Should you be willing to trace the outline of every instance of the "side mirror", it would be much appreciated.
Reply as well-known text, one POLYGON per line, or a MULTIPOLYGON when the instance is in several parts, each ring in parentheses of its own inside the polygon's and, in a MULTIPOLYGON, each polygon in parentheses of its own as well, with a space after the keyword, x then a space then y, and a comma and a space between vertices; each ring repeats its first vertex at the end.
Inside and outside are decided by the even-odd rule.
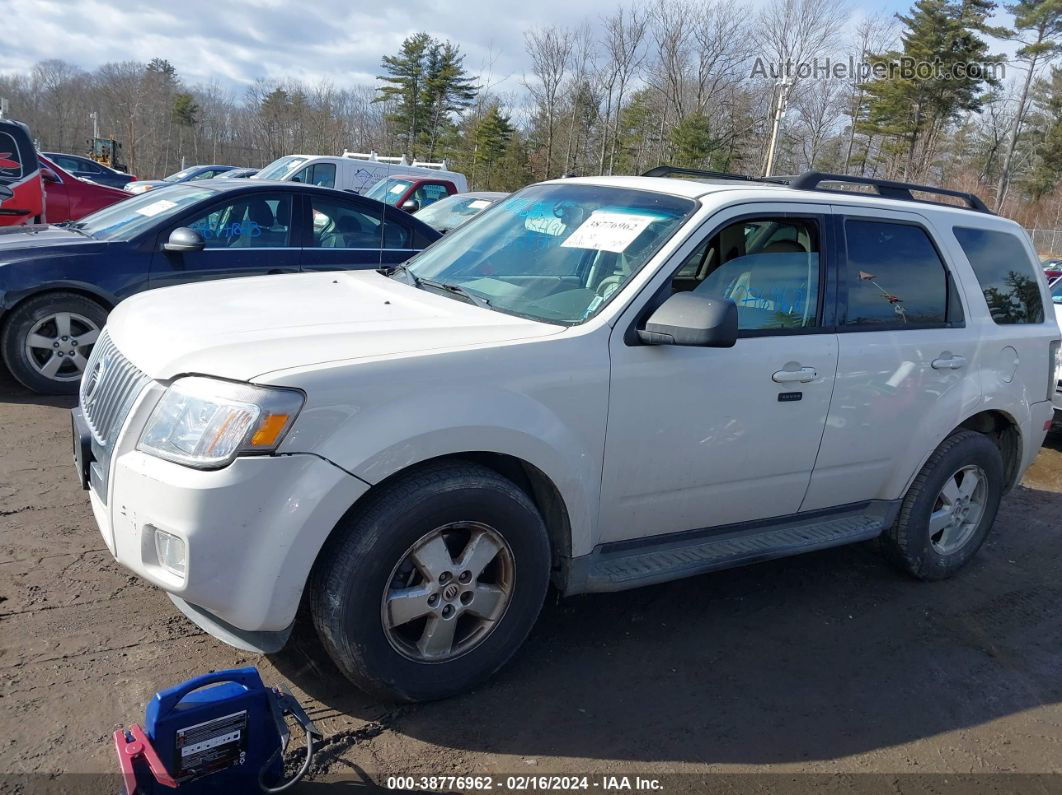
POLYGON ((196 231, 188 227, 178 227, 172 231, 167 242, 163 246, 163 250, 169 252, 187 252, 200 251, 205 248, 205 242, 202 236, 196 231))
POLYGON ((0 202, 12 198, 14 194, 12 189, 5 185, 0 185, 0 202))
POLYGON ((415 200, 410 199, 406 201, 401 204, 401 209, 409 213, 414 213, 420 209, 420 204, 415 200))
POLYGON ((695 295, 691 292, 679 292, 669 298, 650 315, 643 329, 638 330, 639 340, 648 345, 674 345, 708 347, 731 347, 736 344, 738 333, 738 317, 736 304, 730 299, 695 295))
POLYGON ((59 184, 62 182, 55 171, 48 167, 41 165, 40 172, 42 181, 47 184, 59 184))

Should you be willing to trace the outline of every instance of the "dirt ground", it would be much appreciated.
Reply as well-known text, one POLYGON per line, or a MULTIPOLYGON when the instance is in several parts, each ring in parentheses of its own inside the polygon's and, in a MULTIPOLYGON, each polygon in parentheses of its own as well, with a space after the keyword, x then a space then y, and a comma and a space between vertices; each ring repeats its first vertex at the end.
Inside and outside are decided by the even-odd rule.
POLYGON ((753 789, 765 783, 853 781, 858 774, 879 773, 883 791, 896 791, 897 775, 931 774, 927 791, 940 791, 966 774, 991 777, 993 791, 1056 791, 1062 776, 1038 776, 1034 785, 1015 775, 1062 773, 1062 579, 1062 533, 1062 434, 1051 436, 1022 486, 1005 498, 993 535, 971 568, 952 581, 923 585, 896 574, 867 545, 839 549, 625 593, 550 601, 529 641, 513 663, 479 691, 441 703, 399 707, 375 704, 346 685, 309 642, 269 659, 236 651, 199 631, 176 611, 165 596, 113 563, 94 525, 86 496, 75 483, 69 450, 68 400, 32 396, 3 374, 0 384, 0 775, 7 790, 33 792, 42 782, 72 780, 56 774, 115 772, 111 733, 117 725, 139 721, 154 691, 210 670, 257 664, 267 683, 288 682, 327 736, 313 769, 314 780, 347 777, 361 788, 385 785, 389 775, 558 774, 664 775, 667 790, 700 790, 706 773, 762 774, 751 778, 718 778, 724 792, 753 789))

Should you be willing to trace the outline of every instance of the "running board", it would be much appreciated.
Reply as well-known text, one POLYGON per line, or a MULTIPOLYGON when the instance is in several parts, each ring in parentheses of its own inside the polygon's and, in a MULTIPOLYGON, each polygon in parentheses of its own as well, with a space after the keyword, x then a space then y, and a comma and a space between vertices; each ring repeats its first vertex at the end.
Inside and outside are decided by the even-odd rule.
POLYGON ((572 559, 569 564, 565 594, 617 591, 867 540, 875 538, 894 522, 900 502, 873 501, 826 512, 785 517, 777 519, 607 544, 597 547, 591 554, 572 559))

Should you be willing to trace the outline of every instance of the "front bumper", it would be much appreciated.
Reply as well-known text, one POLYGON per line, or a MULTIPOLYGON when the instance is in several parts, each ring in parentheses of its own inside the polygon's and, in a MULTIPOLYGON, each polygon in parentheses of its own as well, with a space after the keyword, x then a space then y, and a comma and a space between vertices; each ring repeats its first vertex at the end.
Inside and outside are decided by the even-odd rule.
POLYGON ((322 458, 307 454, 240 458, 222 470, 201 471, 168 462, 132 449, 114 457, 106 504, 90 489, 93 511, 103 537, 117 561, 167 592, 196 623, 220 639, 244 648, 273 651, 260 637, 283 637, 293 622, 307 578, 321 546, 344 513, 368 489, 368 485, 322 458), (185 543, 186 564, 183 578, 162 567, 156 558, 154 534, 158 529, 177 536, 185 543))

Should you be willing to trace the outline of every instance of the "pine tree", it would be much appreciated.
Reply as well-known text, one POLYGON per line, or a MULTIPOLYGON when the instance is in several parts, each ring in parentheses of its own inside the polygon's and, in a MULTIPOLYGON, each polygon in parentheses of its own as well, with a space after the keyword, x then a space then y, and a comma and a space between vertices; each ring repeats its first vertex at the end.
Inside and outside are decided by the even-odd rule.
POLYGON ((515 130, 508 117, 503 114, 497 104, 493 104, 475 125, 472 131, 472 137, 474 148, 473 169, 474 181, 488 190, 497 188, 497 181, 494 177, 496 165, 502 159, 513 137, 515 130))
POLYGON ((1024 181, 1024 187, 1033 199, 1038 200, 1050 193, 1062 179, 1062 68, 1053 68, 1049 79, 1041 80, 1035 87, 1033 93, 1033 112, 1030 117, 1031 137, 1037 142, 1033 149, 1032 165, 1024 181))
POLYGON ((415 158, 418 150, 427 150, 429 158, 434 156, 437 146, 452 124, 451 114, 467 108, 476 94, 476 89, 463 67, 463 58, 458 47, 448 42, 437 41, 426 33, 419 33, 404 39, 399 55, 383 57, 382 65, 387 74, 376 78, 389 84, 377 89, 376 101, 396 101, 397 108, 387 119, 399 127, 399 135, 409 156, 415 158))
POLYGON ((964 112, 977 111, 982 108, 984 87, 997 84, 990 68, 1002 61, 1002 56, 990 55, 987 43, 979 34, 986 30, 988 17, 994 6, 989 0, 918 0, 909 15, 897 15, 906 28, 902 38, 902 50, 888 52, 871 58, 876 77, 864 86, 869 97, 867 118, 860 126, 861 131, 888 136, 892 139, 886 147, 904 164, 897 169, 906 179, 923 176, 946 127, 964 112))

